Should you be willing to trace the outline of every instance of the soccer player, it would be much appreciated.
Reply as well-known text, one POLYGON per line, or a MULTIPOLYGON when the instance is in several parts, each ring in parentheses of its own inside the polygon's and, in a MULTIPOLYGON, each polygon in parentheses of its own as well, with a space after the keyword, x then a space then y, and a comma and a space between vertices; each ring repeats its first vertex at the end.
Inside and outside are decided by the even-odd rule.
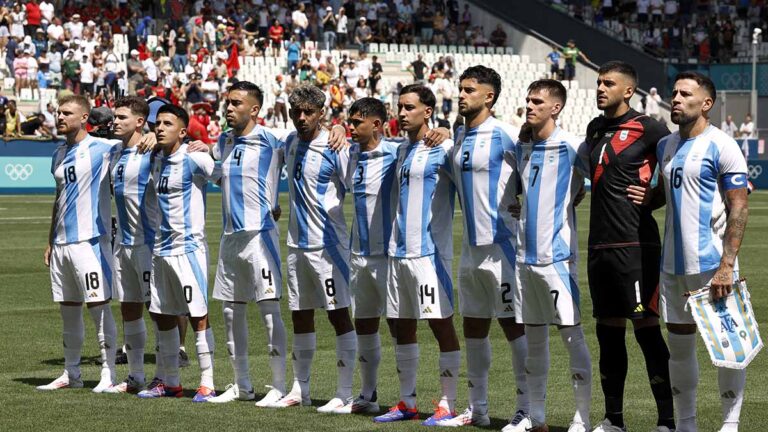
POLYGON ((215 396, 213 380, 213 362, 214 340, 208 321, 207 298, 207 277, 208 261, 205 234, 205 198, 207 181, 214 169, 214 162, 210 155, 200 152, 189 153, 187 144, 183 144, 189 119, 188 114, 180 107, 168 104, 158 110, 155 131, 160 152, 153 168, 152 179, 156 188, 160 219, 154 244, 150 285, 151 295, 150 313, 154 314, 158 327, 158 346, 162 369, 156 375, 163 378, 137 394, 140 398, 182 397, 179 373, 179 350, 180 342, 176 316, 189 314, 191 325, 195 330, 197 355, 201 373, 201 381, 193 401, 202 403, 215 396))
MULTIPOLYGON (((673 88, 671 119, 680 129, 659 142, 656 153, 661 175, 654 199, 654 207, 666 201, 665 229, 661 265, 660 303, 662 315, 669 331, 669 370, 676 412, 677 432, 696 432, 696 396, 699 374, 696 350, 696 325, 687 307, 685 293, 707 287, 714 302, 731 293, 733 282, 738 279, 738 254, 748 219, 747 186, 747 165, 738 145, 733 139, 709 122, 709 113, 715 101, 716 91, 711 79, 694 71, 677 74, 673 88), (724 204, 728 210, 724 235, 722 240, 711 223, 713 213, 724 204)), ((722 432, 736 432, 738 428, 746 377, 745 370, 719 367, 717 371, 723 418, 722 432)), ((733 344, 740 342, 734 337, 733 344)))
POLYGON ((398 148, 396 169, 398 204, 388 251, 387 319, 395 319, 397 344, 395 348, 396 362, 400 384, 400 401, 385 414, 374 418, 375 422, 390 422, 414 419, 418 416, 416 404, 416 381, 419 359, 419 347, 417 343, 417 319, 426 319, 440 347, 439 370, 442 393, 434 414, 422 423, 430 426, 455 416, 455 403, 460 360, 459 343, 452 320, 454 303, 451 273, 454 188, 450 178, 451 152, 453 141, 447 140, 437 147, 427 147, 423 142, 436 102, 431 89, 421 85, 408 85, 401 90, 398 103, 400 127, 408 133, 408 143, 398 148))
POLYGON ((115 383, 116 326, 109 304, 112 294, 112 256, 110 242, 111 212, 109 170, 109 163, 120 147, 117 141, 98 139, 88 135, 85 126, 89 116, 90 104, 84 96, 73 95, 60 98, 57 120, 57 132, 67 140, 55 150, 51 170, 56 182, 56 197, 53 205, 49 241, 44 254, 44 263, 50 267, 53 300, 59 303, 63 323, 64 373, 49 384, 38 386, 37 390, 52 390, 84 387, 80 372, 81 351, 84 340, 84 325, 81 306, 85 303, 94 323, 101 354, 102 369, 100 381, 92 391, 100 394, 115 383))
POLYGON ((594 314, 597 320, 596 333, 600 349, 600 369, 602 389, 605 397, 605 418, 593 432, 618 432, 626 430, 623 418, 624 385, 628 370, 628 357, 625 342, 626 321, 631 319, 636 339, 644 355, 648 377, 658 410, 657 432, 668 432, 675 428, 668 364, 669 354, 658 320, 658 288, 661 245, 658 228, 650 207, 635 204, 626 197, 629 185, 649 186, 656 163, 656 144, 670 132, 665 125, 630 108, 629 102, 635 93, 638 81, 636 70, 626 62, 612 61, 601 66, 598 72, 596 105, 604 114, 592 120, 587 129, 586 145, 581 148, 583 158, 589 162, 592 183, 590 228, 588 252, 588 274, 594 314))
POLYGON ((357 347, 356 337, 350 315, 348 234, 342 209, 350 163, 350 148, 336 152, 329 147, 329 132, 321 127, 320 122, 324 115, 325 96, 319 88, 309 85, 302 85, 295 88, 289 99, 291 109, 289 114, 297 130, 288 136, 285 147, 287 171, 289 180, 290 212, 288 234, 288 275, 289 307, 292 312, 293 330, 293 360, 294 382, 291 391, 281 399, 266 406, 276 408, 310 404, 310 378, 312 361, 316 347, 314 309, 325 309, 336 334, 336 348, 338 376, 336 394, 328 403, 318 408, 319 412, 332 412, 343 407, 352 396, 353 371, 357 347))
POLYGON ((144 361, 144 350, 147 334, 143 317, 143 309, 150 300, 150 282, 153 248, 158 218, 157 197, 154 185, 150 179, 153 160, 152 152, 141 153, 137 146, 142 137, 142 131, 149 113, 149 107, 144 99, 134 96, 117 99, 114 118, 114 134, 122 143, 122 148, 112 163, 112 176, 118 227, 114 250, 114 283, 123 319, 124 338, 129 370, 128 379, 104 391, 108 393, 136 393, 143 389, 145 384, 144 361))
POLYGON ((517 406, 508 428, 527 427, 528 399, 525 370, 527 347, 523 325, 515 321, 514 305, 516 220, 507 212, 507 208, 516 201, 517 187, 510 159, 520 130, 495 119, 490 112, 501 92, 501 79, 497 72, 484 66, 473 66, 464 71, 460 78, 459 91, 459 112, 465 119, 465 125, 459 129, 453 156, 453 173, 464 215, 464 237, 459 275, 459 297, 464 330, 469 390, 469 408, 458 417, 438 423, 445 426, 474 425, 489 426, 487 393, 488 387, 488 376, 491 360, 491 345, 488 337, 492 318, 497 318, 512 350, 512 360, 516 381, 517 406))
POLYGON ((221 240, 213 297, 222 301, 223 313, 227 337, 227 347, 234 371, 235 383, 221 395, 208 400, 215 403, 256 399, 249 376, 247 302, 256 300, 267 334, 267 353, 272 374, 272 385, 266 396, 258 402, 256 406, 265 406, 282 398, 285 392, 286 335, 279 304, 282 293, 282 280, 278 241, 278 231, 272 211, 276 206, 280 168, 283 162, 283 140, 285 133, 257 125, 258 114, 263 102, 263 95, 259 87, 249 81, 241 81, 231 86, 228 93, 226 119, 232 130, 219 136, 218 142, 212 149, 214 159, 223 161, 214 178, 219 177, 222 190, 223 234, 221 240))
POLYGON ((591 399, 591 361, 580 322, 579 297, 576 270, 577 248, 577 233, 575 223, 575 197, 583 186, 583 177, 587 171, 577 156, 581 140, 556 126, 556 121, 566 102, 566 90, 558 80, 543 79, 533 82, 528 88, 526 126, 530 128, 530 137, 523 137, 515 149, 514 157, 520 178, 522 193, 522 207, 518 227, 515 308, 517 322, 524 323, 529 352, 526 360, 527 382, 530 399, 529 427, 507 429, 546 432, 545 413, 546 388, 549 365, 549 325, 557 325, 570 359, 570 370, 577 411, 567 432, 586 432, 589 428, 589 410, 591 399))

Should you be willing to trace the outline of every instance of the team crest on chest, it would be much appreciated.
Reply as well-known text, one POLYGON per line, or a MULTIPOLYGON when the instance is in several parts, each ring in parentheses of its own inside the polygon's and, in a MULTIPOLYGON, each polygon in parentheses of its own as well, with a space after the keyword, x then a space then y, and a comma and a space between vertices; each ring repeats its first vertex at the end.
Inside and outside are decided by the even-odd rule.
POLYGON ((619 137, 619 138, 621 141, 625 141, 628 137, 629 133, 629 130, 621 130, 619 137))

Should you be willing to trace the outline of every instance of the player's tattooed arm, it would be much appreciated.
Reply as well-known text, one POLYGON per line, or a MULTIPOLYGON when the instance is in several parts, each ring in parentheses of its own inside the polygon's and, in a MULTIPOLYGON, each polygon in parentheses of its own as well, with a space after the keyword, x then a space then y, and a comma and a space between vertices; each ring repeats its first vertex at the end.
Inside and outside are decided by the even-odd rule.
POLYGON ((711 284, 710 293, 714 301, 729 294, 732 290, 733 278, 733 272, 737 256, 742 242, 748 219, 748 210, 747 189, 745 188, 726 190, 725 195, 728 210, 728 214, 723 242, 723 250, 719 267, 714 275, 711 284))
POLYGON ((52 207, 51 222, 49 230, 48 243, 44 252, 44 263, 48 268, 50 265, 50 259, 51 251, 53 243, 54 235, 54 228, 57 215, 58 207, 58 199, 61 191, 57 188, 53 206, 52 207))
POLYGON ((447 128, 441 127, 437 127, 439 128, 432 129, 428 131, 424 138, 424 144, 428 147, 434 147, 438 146, 444 142, 445 140, 450 139, 450 132, 447 128))

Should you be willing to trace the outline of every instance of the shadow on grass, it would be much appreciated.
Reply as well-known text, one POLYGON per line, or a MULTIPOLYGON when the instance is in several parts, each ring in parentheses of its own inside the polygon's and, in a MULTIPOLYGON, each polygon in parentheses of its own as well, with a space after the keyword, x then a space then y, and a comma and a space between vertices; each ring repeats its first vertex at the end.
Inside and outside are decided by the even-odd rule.
MULTIPOLYGON (((89 357, 81 357, 81 365, 101 365, 101 356, 91 356, 89 357)), ((42 360, 40 363, 45 365, 52 366, 64 366, 64 357, 60 358, 55 358, 42 360)), ((144 363, 145 365, 152 364, 156 364, 156 358, 155 354, 145 354, 144 363)))
MULTIPOLYGON (((59 376, 53 376, 49 378, 30 378, 24 377, 18 378, 14 378, 13 381, 32 386, 36 387, 42 385, 48 384, 57 378, 59 376)), ((99 382, 98 380, 84 380, 84 388, 88 389, 93 388, 97 386, 99 382)))

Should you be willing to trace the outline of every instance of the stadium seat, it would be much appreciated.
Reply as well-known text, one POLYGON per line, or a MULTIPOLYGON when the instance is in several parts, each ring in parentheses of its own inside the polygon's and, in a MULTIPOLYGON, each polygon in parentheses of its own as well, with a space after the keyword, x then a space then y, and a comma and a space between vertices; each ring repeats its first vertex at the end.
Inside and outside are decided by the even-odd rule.
POLYGON ((486 47, 482 46, 479 46, 475 48, 477 53, 481 54, 485 54, 486 52, 486 47))
POLYGON ((466 47, 466 52, 471 54, 475 54, 477 51, 476 47, 470 45, 466 47))
POLYGON ((377 43, 370 43, 369 46, 369 52, 375 53, 379 53, 379 44, 377 43))
POLYGON ((452 54, 456 54, 457 52, 457 47, 454 45, 449 45, 448 48, 448 53, 452 54))

